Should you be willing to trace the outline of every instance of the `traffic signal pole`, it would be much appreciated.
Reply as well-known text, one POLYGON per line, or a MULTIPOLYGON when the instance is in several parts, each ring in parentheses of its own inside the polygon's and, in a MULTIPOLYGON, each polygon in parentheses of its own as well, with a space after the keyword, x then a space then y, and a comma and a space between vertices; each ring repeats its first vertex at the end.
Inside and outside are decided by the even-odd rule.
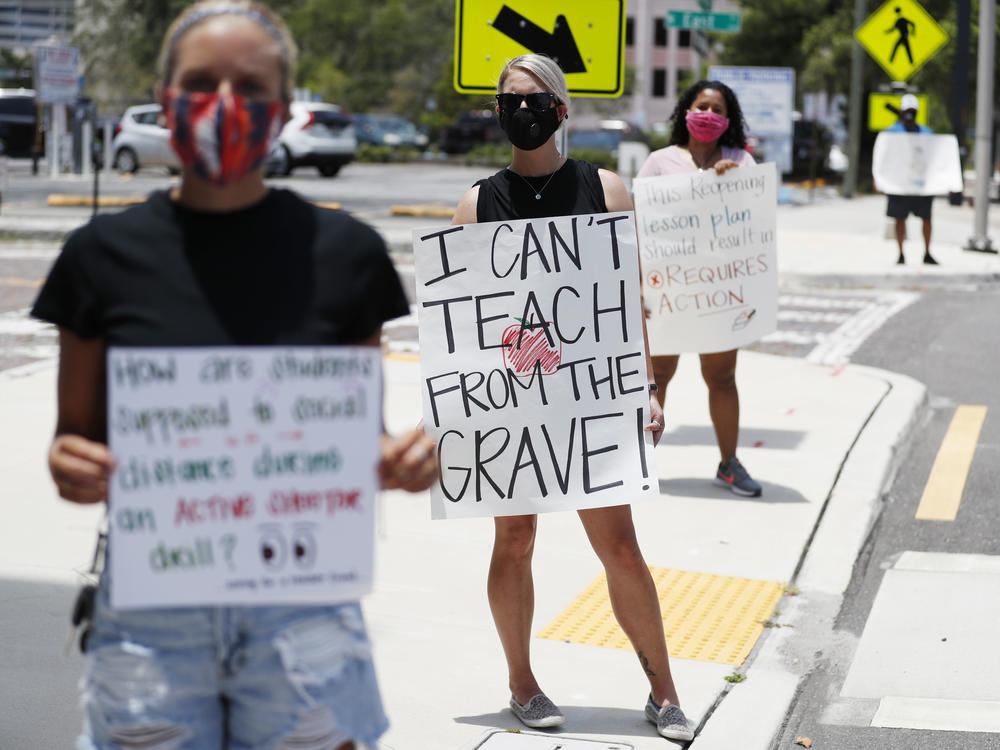
POLYGON ((976 184, 974 201, 975 205, 974 234, 968 241, 967 250, 997 253, 987 233, 987 223, 989 203, 989 189, 993 168, 991 161, 994 132, 993 123, 993 101, 996 4, 996 0, 980 0, 976 109, 975 164, 976 184))

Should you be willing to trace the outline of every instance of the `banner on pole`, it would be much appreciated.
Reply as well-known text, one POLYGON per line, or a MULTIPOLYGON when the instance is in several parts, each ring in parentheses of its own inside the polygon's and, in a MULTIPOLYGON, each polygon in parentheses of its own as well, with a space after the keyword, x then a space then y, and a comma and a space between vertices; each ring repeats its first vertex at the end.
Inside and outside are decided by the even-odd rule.
POLYGON ((776 171, 773 162, 761 165, 731 169, 720 177, 713 170, 637 179, 633 181, 645 304, 650 313, 647 323, 650 353, 657 355, 727 351, 750 343, 777 328, 776 171))
POLYGON ((275 348, 267 347, 234 347, 213 349, 111 348, 108 355, 108 442, 118 464, 109 488, 111 599, 117 608, 213 605, 317 604, 356 599, 372 587, 374 514, 381 421, 380 350, 370 347, 275 348))
POLYGON ((634 215, 626 212, 464 225, 414 232, 424 427, 438 442, 442 476, 431 492, 433 518, 514 515, 619 505, 659 496, 652 451, 652 433, 644 430, 650 418, 634 215))
POLYGON ((872 175, 876 188, 883 193, 893 195, 934 196, 963 191, 963 184, 958 141, 954 135, 924 133, 890 132, 882 131, 876 138, 873 151, 872 175))

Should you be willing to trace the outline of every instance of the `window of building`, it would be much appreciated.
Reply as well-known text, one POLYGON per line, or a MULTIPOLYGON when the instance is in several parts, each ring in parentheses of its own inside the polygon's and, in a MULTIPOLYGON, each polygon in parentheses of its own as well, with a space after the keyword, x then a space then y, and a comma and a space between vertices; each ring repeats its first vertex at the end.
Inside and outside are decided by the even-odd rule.
POLYGON ((687 48, 691 46, 691 31, 687 29, 679 30, 678 41, 678 47, 683 48, 687 48))
POLYGON ((667 30, 663 18, 658 18, 654 20, 654 45, 657 47, 665 47, 667 44, 667 30))
POLYGON ((654 68, 652 72, 652 96, 658 98, 662 98, 666 96, 666 89, 667 71, 663 68, 654 68))
POLYGON ((628 48, 634 45, 634 18, 630 17, 626 17, 625 38, 625 43, 628 48))

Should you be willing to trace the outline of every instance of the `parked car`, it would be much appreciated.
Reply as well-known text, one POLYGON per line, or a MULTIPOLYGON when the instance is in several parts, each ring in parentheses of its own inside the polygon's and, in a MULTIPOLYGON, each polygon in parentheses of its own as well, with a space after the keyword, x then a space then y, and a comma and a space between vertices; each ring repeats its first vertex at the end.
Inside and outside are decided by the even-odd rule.
POLYGON ((298 166, 315 166, 323 177, 333 177, 347 164, 355 159, 357 148, 357 139, 352 117, 337 105, 325 103, 297 101, 290 104, 291 118, 282 129, 277 147, 272 152, 268 165, 268 172, 272 174, 288 175, 298 166))
POLYGON ((498 119, 495 112, 489 109, 472 111, 462 114, 452 123, 442 129, 439 139, 439 148, 444 152, 450 154, 463 154, 482 144, 501 143, 507 143, 506 137, 499 125, 498 119))
POLYGON ((6 155, 14 157, 29 157, 34 155, 37 132, 37 105, 34 91, 29 89, 0 89, 0 142, 6 155))
POLYGON ((353 116, 356 135, 358 142, 378 145, 408 147, 423 149, 428 145, 428 137, 419 131, 414 123, 400 116, 392 114, 376 114, 357 114, 353 116))
POLYGON ((161 105, 157 104, 144 104, 130 107, 126 109, 116 129, 112 142, 113 166, 123 173, 135 173, 141 168, 156 167, 165 167, 174 173, 180 171, 180 161, 170 145, 170 133, 163 122, 161 105))
POLYGON ((623 120, 603 120, 597 127, 589 128, 575 128, 570 131, 568 137, 568 147, 570 152, 585 150, 607 151, 613 158, 617 158, 619 146, 623 141, 637 141, 648 144, 648 138, 645 133, 635 126, 623 120))
POLYGON ((818 121, 800 119, 793 122, 792 161, 792 172, 796 174, 815 176, 820 175, 828 164, 829 154, 833 140, 832 135, 828 128, 818 121))

